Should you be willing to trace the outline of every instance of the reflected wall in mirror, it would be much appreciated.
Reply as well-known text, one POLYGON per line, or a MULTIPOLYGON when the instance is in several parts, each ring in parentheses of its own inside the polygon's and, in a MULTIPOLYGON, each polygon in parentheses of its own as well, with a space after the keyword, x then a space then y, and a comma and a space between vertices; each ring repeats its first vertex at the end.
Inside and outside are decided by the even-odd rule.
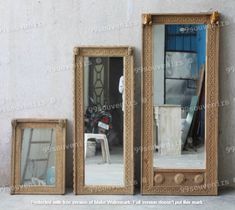
POLYGON ((13 132, 12 167, 12 194, 64 194, 65 190, 65 148, 66 128, 66 120, 44 120, 22 119, 12 120, 13 132))
POLYGON ((142 92, 144 100, 142 112, 142 194, 148 194, 211 195, 217 195, 217 151, 218 129, 218 53, 219 31, 219 15, 217 11, 212 13, 188 14, 143 14, 143 81, 142 92))
POLYGON ((74 149, 75 159, 74 171, 75 181, 74 186, 76 194, 133 194, 133 104, 133 60, 132 49, 127 47, 118 47, 114 48, 110 47, 83 47, 81 48, 75 48, 75 125, 75 140, 79 147, 74 149))
POLYGON ((154 124, 153 129, 154 137, 154 166, 160 168, 178 168, 185 169, 190 168, 205 169, 205 116, 205 84, 206 60, 206 24, 157 24, 153 26, 153 67, 153 96, 154 124))

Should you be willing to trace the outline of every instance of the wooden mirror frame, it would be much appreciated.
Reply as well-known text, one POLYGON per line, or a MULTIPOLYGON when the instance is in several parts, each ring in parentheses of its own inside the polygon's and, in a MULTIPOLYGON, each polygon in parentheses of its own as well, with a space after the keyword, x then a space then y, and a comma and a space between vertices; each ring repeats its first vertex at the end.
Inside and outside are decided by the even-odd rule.
POLYGON ((102 47, 93 46, 89 47, 75 47, 74 50, 74 146, 74 193, 77 194, 134 194, 134 161, 133 157, 134 121, 134 73, 133 48, 127 46, 113 47, 102 47), (124 66, 125 100, 125 104, 124 104, 126 112, 125 111, 123 126, 124 124, 124 145, 123 143, 124 151, 123 153, 124 157, 124 186, 106 185, 85 185, 85 172, 84 168, 85 164, 84 155, 84 83, 83 79, 84 71, 84 57, 90 57, 88 56, 115 57, 124 57, 124 66))
POLYGON ((218 65, 219 43, 219 12, 215 12, 211 13, 187 14, 142 14, 143 24, 143 35, 142 64, 143 68, 142 75, 142 94, 144 101, 142 105, 142 168, 141 175, 142 179, 141 186, 141 190, 142 194, 180 195, 217 195, 217 187, 218 183, 217 172, 217 153, 218 131, 218 109, 219 99, 218 95, 219 91, 218 82, 218 65), (156 169, 153 165, 153 123, 152 118, 153 114, 152 103, 152 90, 153 78, 152 74, 153 64, 153 39, 152 30, 154 24, 207 24, 207 44, 206 65, 205 90, 205 101, 206 105, 210 105, 205 110, 205 143, 206 153, 205 157, 206 165, 206 169, 156 169), (184 179, 183 183, 179 182, 184 179))
POLYGON ((11 184, 11 194, 65 194, 65 161, 66 127, 67 123, 66 119, 16 119, 12 121, 12 153, 11 184), (35 186, 33 185, 29 186, 20 184, 21 175, 20 174, 20 168, 21 162, 20 164, 21 157, 22 151, 21 153, 22 143, 22 135, 21 128, 54 128, 56 132, 56 138, 55 140, 56 144, 56 148, 60 148, 55 150, 56 160, 56 181, 55 186, 35 186))

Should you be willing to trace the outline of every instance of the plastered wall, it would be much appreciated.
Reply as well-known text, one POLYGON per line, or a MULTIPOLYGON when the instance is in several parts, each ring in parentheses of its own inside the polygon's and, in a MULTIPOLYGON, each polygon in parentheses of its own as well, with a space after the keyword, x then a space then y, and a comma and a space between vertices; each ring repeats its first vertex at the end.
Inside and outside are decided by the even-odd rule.
MULTIPOLYGON (((220 71, 219 75, 220 87, 220 100, 222 104, 220 108, 219 145, 219 180, 229 180, 229 185, 234 185, 233 181, 235 176, 235 108, 235 22, 235 0, 130 0, 21 0, 6 0, 0 2, 0 186, 8 185, 10 181, 11 119, 26 117, 65 118, 69 119, 68 130, 68 143, 72 143, 73 92, 72 84, 73 76, 72 64, 73 60, 73 47, 83 45, 129 45, 135 47, 135 67, 139 69, 141 62, 141 13, 193 13, 217 10, 221 11, 224 24, 221 28, 220 47, 220 71)), ((67 184, 72 185, 72 150, 67 150, 67 184)), ((140 146, 140 106, 139 103, 136 107, 136 146, 140 146)), ((140 70, 135 73, 136 85, 135 89, 137 102, 141 102, 140 91, 140 70)), ((140 171, 140 153, 136 151, 136 177, 139 181, 140 171)))

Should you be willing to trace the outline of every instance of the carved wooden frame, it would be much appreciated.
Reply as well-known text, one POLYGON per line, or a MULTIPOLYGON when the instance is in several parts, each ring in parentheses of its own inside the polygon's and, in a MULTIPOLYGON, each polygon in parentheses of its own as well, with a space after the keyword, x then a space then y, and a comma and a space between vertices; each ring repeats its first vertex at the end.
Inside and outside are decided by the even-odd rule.
POLYGON ((142 63, 143 67, 142 76, 142 94, 144 101, 142 105, 142 160, 141 175, 142 179, 141 186, 141 190, 142 194, 154 194, 177 195, 217 195, 217 187, 218 183, 217 176, 217 153, 218 131, 218 109, 219 99, 218 95, 219 91, 218 74, 219 34, 219 12, 214 12, 212 13, 186 14, 145 14, 142 16, 143 22, 143 38, 142 63), (152 62, 153 51, 152 24, 207 24, 207 57, 206 64, 207 68, 206 72, 205 89, 205 104, 206 102, 205 119, 206 157, 206 169, 158 169, 153 167, 153 145, 152 147, 153 125, 152 118, 153 114, 152 103, 152 79, 153 61, 152 62))
POLYGON ((134 66, 133 55, 133 48, 126 46, 105 47, 103 46, 91 46, 87 47, 75 47, 74 50, 74 146, 74 193, 77 194, 134 194, 134 161, 133 154, 134 124, 134 66), (125 177, 124 186, 94 185, 85 185, 84 155, 84 109, 83 78, 84 72, 83 68, 84 64, 84 56, 98 56, 105 57, 103 56, 114 57, 124 57, 124 64, 125 102, 124 106, 126 111, 124 117, 124 163, 125 177))
POLYGON ((12 164, 11 165, 11 194, 65 194, 65 155, 66 133, 67 119, 13 119, 12 122, 12 156, 11 160, 12 164), (54 187, 46 186, 35 186, 21 185, 20 178, 21 178, 20 171, 21 150, 22 140, 22 135, 21 128, 55 128, 56 132, 56 147, 61 149, 55 150, 56 158, 56 183, 54 187))

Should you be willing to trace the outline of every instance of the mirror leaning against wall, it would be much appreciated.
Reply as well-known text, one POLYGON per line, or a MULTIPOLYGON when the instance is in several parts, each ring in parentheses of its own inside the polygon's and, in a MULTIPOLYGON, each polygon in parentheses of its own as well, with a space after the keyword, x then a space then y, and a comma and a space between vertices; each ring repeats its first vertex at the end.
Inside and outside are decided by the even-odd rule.
POLYGON ((77 194, 133 194, 133 104, 133 51, 130 47, 118 47, 114 48, 110 47, 82 47, 80 48, 75 48, 75 105, 74 109, 75 113, 75 140, 78 145, 74 150, 75 158, 74 166, 75 170, 75 180, 74 187, 77 194))
POLYGON ((12 141, 12 163, 11 190, 11 194, 65 194, 65 153, 66 131, 66 119, 17 119, 12 121, 12 128, 13 132, 12 141))
POLYGON ((218 128, 218 67, 219 15, 217 11, 212 13, 188 14, 143 14, 143 80, 142 84, 143 96, 147 100, 143 105, 142 120, 143 125, 142 134, 142 146, 148 149, 143 149, 142 154, 142 194, 172 194, 187 195, 191 194, 206 195, 213 195, 217 194, 217 150, 218 128))

